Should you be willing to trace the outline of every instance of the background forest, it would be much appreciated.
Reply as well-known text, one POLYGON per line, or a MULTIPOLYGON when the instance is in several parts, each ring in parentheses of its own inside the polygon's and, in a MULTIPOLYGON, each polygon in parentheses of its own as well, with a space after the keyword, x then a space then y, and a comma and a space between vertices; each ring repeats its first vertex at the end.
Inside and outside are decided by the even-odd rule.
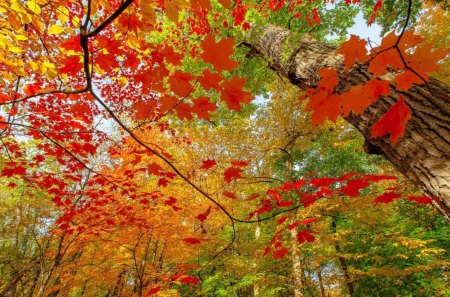
MULTIPOLYGON (((304 98, 306 93, 276 73, 275 67, 248 46, 256 27, 270 24, 283 26, 306 38, 312 38, 338 46, 348 39, 347 31, 358 16, 381 27, 383 34, 413 28, 436 48, 449 50, 449 18, 447 1, 240 1, 96 1, 10 0, 0 3, 1 80, 0 107, 0 174, 0 296, 49 296, 56 297, 99 296, 296 296, 450 296, 450 223, 432 203, 436 199, 425 195, 382 156, 365 152, 365 138, 341 116, 318 125, 316 111, 304 98), (141 71, 144 64, 151 69, 150 76, 141 71), (118 14, 109 22, 107 16, 118 14)), ((449 58, 441 60, 430 76, 449 84, 449 58)), ((379 46, 369 41, 367 48, 379 46)))

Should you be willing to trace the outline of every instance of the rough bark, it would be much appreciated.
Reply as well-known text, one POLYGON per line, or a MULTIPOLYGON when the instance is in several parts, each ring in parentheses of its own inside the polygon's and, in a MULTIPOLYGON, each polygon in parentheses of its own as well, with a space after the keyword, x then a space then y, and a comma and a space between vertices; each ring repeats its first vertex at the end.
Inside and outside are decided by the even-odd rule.
MULTIPOLYGON (((450 221, 450 106, 449 101, 450 87, 436 80, 432 80, 426 85, 416 85, 406 92, 392 91, 388 97, 381 97, 360 115, 349 114, 345 119, 355 127, 366 139, 365 152, 382 154, 401 172, 413 183, 421 188, 428 195, 439 197, 433 204, 450 221), (371 138, 371 132, 370 128, 398 99, 400 95, 404 98, 405 102, 411 109, 412 119, 408 122, 404 136, 394 147, 387 138, 371 138)), ((255 30, 246 45, 251 48, 251 53, 260 55, 268 61, 270 68, 302 89, 316 87, 319 80, 317 71, 325 67, 333 67, 337 69, 340 77, 339 93, 357 85, 364 84, 373 77, 367 70, 367 66, 360 64, 347 73, 343 72, 342 56, 335 53, 335 47, 314 40, 309 37, 294 39, 291 30, 274 26, 268 26, 259 31, 255 30)))

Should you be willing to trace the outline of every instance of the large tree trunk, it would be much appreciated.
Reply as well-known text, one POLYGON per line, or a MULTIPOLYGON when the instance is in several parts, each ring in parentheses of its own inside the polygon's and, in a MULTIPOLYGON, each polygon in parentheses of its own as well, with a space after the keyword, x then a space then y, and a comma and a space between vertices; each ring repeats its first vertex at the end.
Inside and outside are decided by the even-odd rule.
MULTIPOLYGON (((365 148, 368 153, 375 153, 384 155, 391 163, 411 181, 422 189, 427 195, 441 197, 432 203, 450 220, 450 103, 449 99, 450 87, 433 79, 428 85, 414 86, 407 92, 392 91, 388 97, 381 97, 362 114, 358 116, 352 114, 345 119, 361 132, 366 140, 365 148), (408 122, 404 136, 394 147, 387 138, 371 138, 370 128, 398 99, 399 95, 403 96, 405 102, 411 109, 412 119, 408 122)), ((259 31, 255 30, 246 45, 251 48, 251 53, 256 53, 265 58, 269 63, 269 67, 282 76, 286 77, 294 84, 303 89, 317 86, 319 79, 317 71, 324 67, 333 67, 338 70, 342 87, 339 92, 345 91, 353 86, 365 83, 374 76, 367 72, 367 66, 356 67, 348 73, 344 74, 341 55, 336 55, 334 47, 314 40, 308 37, 299 40, 292 37, 292 32, 284 28, 273 26, 268 26, 259 31)))

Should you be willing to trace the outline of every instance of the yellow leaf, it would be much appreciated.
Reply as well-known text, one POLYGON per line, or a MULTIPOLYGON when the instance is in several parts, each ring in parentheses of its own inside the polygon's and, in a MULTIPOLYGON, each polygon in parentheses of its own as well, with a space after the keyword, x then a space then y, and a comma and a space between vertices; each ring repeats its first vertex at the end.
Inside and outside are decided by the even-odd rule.
POLYGON ((27 5, 30 10, 35 14, 41 14, 41 8, 37 3, 35 0, 29 0, 28 2, 27 0, 27 5))
POLYGON ((121 76, 118 81, 118 82, 121 87, 125 86, 128 82, 127 78, 126 78, 122 76, 121 76))
POLYGON ((18 14, 20 18, 21 23, 24 24, 28 24, 32 22, 32 15, 27 13, 28 12, 19 12, 18 14))
POLYGON ((8 51, 15 53, 20 53, 24 50, 22 48, 18 47, 10 47, 9 46, 8 51))
POLYGON ((80 19, 76 16, 74 16, 71 21, 73 26, 78 27, 80 22, 80 19))
POLYGON ((14 36, 16 40, 23 41, 28 40, 28 37, 27 37, 23 35, 19 34, 14 36))
POLYGON ((56 11, 57 17, 57 18, 60 22, 64 24, 68 19, 69 17, 69 12, 67 8, 63 6, 59 6, 56 11))
POLYGON ((59 34, 63 32, 64 30, 65 29, 61 26, 55 24, 51 26, 50 27, 47 32, 49 34, 59 34))

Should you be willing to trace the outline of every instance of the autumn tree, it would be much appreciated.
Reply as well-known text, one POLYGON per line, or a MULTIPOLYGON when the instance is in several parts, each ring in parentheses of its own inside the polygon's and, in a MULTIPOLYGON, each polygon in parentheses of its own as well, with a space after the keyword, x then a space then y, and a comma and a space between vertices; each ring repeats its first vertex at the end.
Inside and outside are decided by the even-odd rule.
MULTIPOLYGON (((256 160, 236 159, 226 146, 218 142, 214 146, 222 151, 222 160, 209 156, 195 157, 196 144, 176 130, 190 122, 200 126, 203 120, 217 126, 228 119, 223 117, 211 122, 211 114, 247 113, 254 94, 262 94, 268 67, 303 89, 312 123, 317 126, 327 119, 335 122, 340 115, 356 127, 366 139, 366 151, 382 155, 431 197, 415 197, 422 202, 431 202, 448 218, 449 201, 448 86, 429 77, 449 51, 443 49, 432 49, 433 45, 409 30, 421 8, 421 2, 409 0, 396 7, 392 1, 262 1, 192 0, 136 1, 10 0, 0 3, 0 86, 0 138, 2 146, 1 173, 12 193, 17 186, 52 203, 49 216, 39 222, 33 209, 26 217, 27 230, 34 234, 41 229, 30 248, 36 253, 30 261, 19 254, 21 266, 8 268, 7 277, 11 282, 2 289, 14 295, 15 285, 30 272, 27 268, 38 260, 40 265, 28 279, 33 284, 20 292, 39 296, 65 294, 70 290, 63 281, 82 279, 82 265, 103 264, 96 261, 97 250, 122 247, 128 256, 122 268, 108 267, 108 281, 102 288, 109 294, 155 294, 160 289, 158 279, 145 273, 154 269, 161 271, 159 260, 148 258, 150 248, 161 255, 163 235, 154 237, 154 222, 146 218, 155 212, 164 220, 173 219, 184 228, 163 230, 181 241, 194 246, 210 239, 192 234, 182 238, 176 233, 191 227, 197 232, 204 232, 204 222, 211 212, 219 212, 228 223, 231 242, 212 253, 212 259, 229 250, 236 238, 236 224, 256 223, 276 216, 275 208, 288 212, 334 195, 357 196, 373 183, 394 180, 393 176, 353 173, 330 177, 306 175, 292 180, 286 166, 283 182, 266 191, 250 214, 235 210, 234 198, 246 192, 237 186, 241 178, 259 179, 256 160), (367 42, 353 36, 337 48, 322 42, 330 32, 343 37, 357 11, 366 11, 368 23, 380 22, 389 33, 367 53, 367 42), (180 188, 190 194, 191 212, 178 217, 179 200, 172 193, 181 193, 180 188), (124 237, 126 233, 133 234, 131 242, 116 244, 114 236, 124 237), (264 66, 252 62, 257 55, 265 58, 264 66), (96 245, 95 238, 104 237, 105 245, 96 245), (205 207, 198 202, 200 197, 208 203, 205 207), (247 64, 240 68, 238 61, 247 64)), ((291 229, 301 228, 297 236, 303 243, 314 237, 304 221, 293 218, 291 229)), ((168 282, 197 283, 199 279, 181 268, 168 282)), ((374 199, 387 202, 401 197, 400 189, 391 189, 374 199)), ((278 236, 273 241, 272 253, 287 254, 282 238, 278 236)), ((85 294, 93 283, 83 278, 80 293, 85 294)), ((105 261, 121 256, 109 251, 104 253, 105 261)))

